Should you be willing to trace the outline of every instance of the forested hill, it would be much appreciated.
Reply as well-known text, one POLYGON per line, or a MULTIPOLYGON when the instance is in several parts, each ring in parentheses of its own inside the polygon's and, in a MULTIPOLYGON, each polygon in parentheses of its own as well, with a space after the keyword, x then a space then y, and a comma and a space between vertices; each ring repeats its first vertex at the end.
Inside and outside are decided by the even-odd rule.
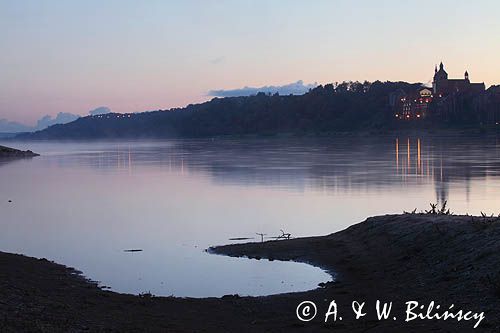
POLYGON ((293 95, 283 96, 260 93, 254 96, 244 97, 215 98, 208 102, 188 106, 184 108, 129 114, 111 114, 84 117, 68 124, 52 126, 42 131, 23 135, 18 138, 33 139, 83 139, 96 138, 199 137, 233 135, 291 133, 312 133, 389 128, 394 124, 393 114, 388 103, 390 93, 400 89, 407 91, 417 89, 422 85, 399 82, 377 82, 371 83, 348 82, 320 86, 303 95, 297 96, 293 95))

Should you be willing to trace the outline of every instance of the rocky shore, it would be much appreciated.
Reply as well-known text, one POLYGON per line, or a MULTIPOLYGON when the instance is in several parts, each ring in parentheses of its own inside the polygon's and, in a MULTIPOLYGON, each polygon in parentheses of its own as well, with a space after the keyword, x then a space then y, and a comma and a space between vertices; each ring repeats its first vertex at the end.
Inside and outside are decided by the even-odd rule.
POLYGON ((500 219, 495 217, 480 217, 424 214, 403 214, 374 217, 347 229, 327 236, 222 246, 209 249, 214 253, 233 256, 244 256, 256 259, 292 260, 310 263, 335 273, 335 282, 327 283, 312 291, 261 297, 241 297, 233 294, 220 298, 191 299, 185 298, 125 295, 103 290, 70 268, 44 260, 0 252, 0 332, 40 331, 45 332, 117 331, 198 332, 414 332, 500 332, 500 267, 500 219), (453 311, 460 310, 484 314, 484 319, 474 331, 476 320, 404 319, 407 301, 414 301, 425 306, 424 313, 432 301, 447 310, 453 303, 453 311), (307 322, 297 319, 296 308, 304 300, 314 302, 317 307, 317 317, 307 322), (376 315, 375 306, 377 300, 384 302, 393 302, 391 316, 385 320, 379 320, 376 315), (357 320, 351 307, 353 301, 366 302, 363 311, 367 314, 357 320), (333 314, 325 324, 325 315, 332 300, 337 304, 338 318, 333 322, 333 314))
POLYGON ((32 150, 23 151, 3 146, 0 145, 0 158, 27 158, 32 157, 39 156, 39 154, 37 154, 31 151, 32 150))

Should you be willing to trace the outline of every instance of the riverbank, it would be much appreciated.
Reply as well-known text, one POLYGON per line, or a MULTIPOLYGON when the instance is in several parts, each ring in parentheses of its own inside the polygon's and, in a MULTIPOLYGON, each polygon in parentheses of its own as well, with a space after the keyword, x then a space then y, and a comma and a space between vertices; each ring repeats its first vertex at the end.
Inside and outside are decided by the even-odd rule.
POLYGON ((426 304, 434 301, 447 309, 453 302, 454 308, 484 313, 485 317, 476 332, 497 332, 500 328, 500 270, 498 266, 500 251, 500 219, 463 216, 404 214, 374 217, 340 232, 326 236, 267 242, 230 245, 212 248, 212 252, 225 255, 307 262, 335 272, 336 280, 312 291, 261 297, 228 296, 221 298, 194 299, 127 295, 101 290, 97 285, 82 278, 75 270, 51 262, 0 252, 0 331, 107 331, 231 332, 330 331, 334 328, 338 332, 384 332, 448 330, 454 332, 471 332, 474 321, 415 320, 405 323, 405 301, 414 300, 426 304), (301 322, 296 317, 296 306, 304 300, 314 301, 318 308, 318 316, 310 322, 301 322), (393 301, 393 315, 398 319, 379 321, 375 316, 375 303, 377 299, 386 302, 393 301), (324 324, 324 315, 331 300, 335 300, 343 320, 324 324), (350 303, 355 300, 366 303, 366 316, 358 320, 354 319, 350 303))
POLYGON ((39 156, 39 154, 37 154, 31 151, 32 150, 23 151, 3 146, 0 145, 0 158, 27 158, 32 157, 39 156))
POLYGON ((131 141, 142 140, 192 140, 215 139, 220 140, 247 139, 279 139, 302 138, 316 139, 323 138, 361 138, 377 136, 382 137, 386 136, 395 137, 431 137, 435 136, 444 137, 498 137, 500 134, 500 125, 494 125, 485 127, 467 127, 461 128, 422 126, 407 126, 399 128, 371 128, 347 131, 315 131, 274 132, 251 133, 199 136, 179 136, 173 135, 167 136, 142 134, 133 136, 87 137, 76 138, 72 137, 68 138, 34 137, 29 133, 23 133, 3 138, 12 141, 34 142, 41 141, 73 142, 86 141, 120 141, 127 140, 131 141))

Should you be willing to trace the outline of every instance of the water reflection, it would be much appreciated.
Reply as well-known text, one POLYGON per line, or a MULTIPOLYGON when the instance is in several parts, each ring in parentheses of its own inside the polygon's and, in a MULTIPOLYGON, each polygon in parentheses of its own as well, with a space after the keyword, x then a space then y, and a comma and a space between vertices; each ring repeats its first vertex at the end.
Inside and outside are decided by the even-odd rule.
POLYGON ((362 190, 367 188, 378 189, 398 187, 415 187, 432 183, 435 190, 435 200, 441 203, 449 199, 449 184, 461 185, 465 190, 469 201, 471 179, 483 179, 500 176, 498 140, 493 137, 448 138, 444 137, 404 138, 373 137, 367 138, 303 139, 271 140, 193 140, 140 143, 104 143, 91 145, 92 150, 84 144, 79 147, 71 145, 72 153, 48 150, 52 158, 46 161, 54 167, 67 168, 84 165, 102 172, 125 172, 132 175, 136 166, 143 168, 152 168, 182 174, 205 174, 217 185, 261 186, 301 192, 307 190, 337 193, 362 190), (390 141, 396 147, 390 150, 390 141))
POLYGON ((228 243, 230 238, 254 237, 257 232, 277 237, 282 229, 294 236, 320 235, 338 231, 369 216, 427 208, 430 201, 447 201, 454 212, 478 214, 482 211, 497 214, 500 197, 500 151, 496 137, 391 136, 387 137, 354 137, 233 140, 201 140, 65 143, 37 142, 7 143, 16 148, 40 152, 42 156, 32 159, 0 163, 1 250, 48 258, 80 269, 91 278, 101 281, 119 291, 136 292, 150 291, 159 295, 202 296, 232 293, 264 294, 270 292, 296 290, 312 287, 318 282, 318 272, 289 266, 268 265, 264 262, 246 264, 244 260, 234 260, 205 254, 202 249, 215 244, 228 243), (122 251, 128 248, 141 248, 145 251, 131 255, 122 251))
POLYGON ((416 149, 415 165, 411 164, 412 156, 411 149, 412 141, 408 137, 406 153, 403 155, 404 163, 400 165, 399 138, 395 139, 396 161, 396 173, 400 176, 400 180, 405 183, 418 181, 433 182, 435 188, 436 200, 439 204, 449 200, 449 192, 450 184, 459 184, 465 189, 466 201, 470 201, 471 179, 497 178, 500 174, 500 162, 497 138, 462 138, 458 140, 444 139, 424 140, 417 138, 414 142, 416 149))

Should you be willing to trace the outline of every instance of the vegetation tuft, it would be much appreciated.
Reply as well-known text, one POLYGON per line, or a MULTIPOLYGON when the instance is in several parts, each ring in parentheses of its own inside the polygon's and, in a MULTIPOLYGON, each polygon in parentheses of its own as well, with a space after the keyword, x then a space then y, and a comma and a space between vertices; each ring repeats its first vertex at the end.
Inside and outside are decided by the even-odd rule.
POLYGON ((453 214, 451 213, 449 208, 447 208, 447 201, 444 201, 440 209, 437 208, 438 204, 436 203, 437 204, 430 203, 431 209, 425 211, 426 214, 439 215, 449 215, 453 214))
MULTIPOLYGON (((448 207, 447 209, 447 201, 444 201, 441 207, 441 208, 438 209, 438 204, 436 203, 430 203, 430 205, 431 209, 423 211, 420 211, 418 214, 422 214, 441 215, 453 215, 453 214, 448 207)), ((417 212, 417 208, 414 209, 412 212, 403 211, 403 214, 417 214, 417 212)))

